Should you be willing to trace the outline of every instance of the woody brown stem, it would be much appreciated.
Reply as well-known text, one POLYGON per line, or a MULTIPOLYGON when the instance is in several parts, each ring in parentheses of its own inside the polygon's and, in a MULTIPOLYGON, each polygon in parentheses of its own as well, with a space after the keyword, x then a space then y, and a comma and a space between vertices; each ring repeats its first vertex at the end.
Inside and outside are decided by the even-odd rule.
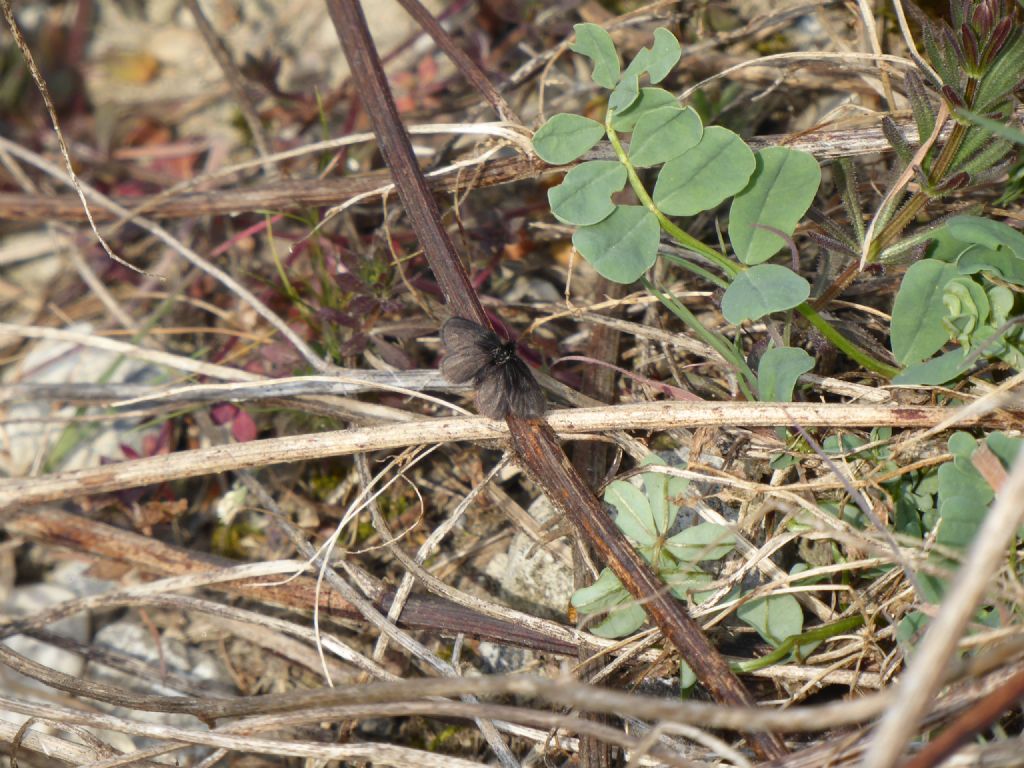
MULTIPOLYGON (((534 477, 556 508, 562 511, 607 563, 693 669, 719 702, 740 706, 751 706, 754 701, 680 602, 674 599, 643 558, 633 549, 605 511, 597 497, 571 465, 551 428, 542 420, 523 420, 511 414, 507 419, 516 456, 526 471, 534 477)), ((381 63, 374 47, 358 0, 328 0, 328 8, 352 71, 365 84, 360 93, 376 133, 382 154, 396 181, 400 197, 433 273, 455 315, 488 325, 480 303, 450 239, 441 224, 440 213, 414 157, 409 140, 400 122, 381 63)), ((749 741, 757 753, 765 758, 779 757, 787 751, 776 734, 752 734, 749 741)))

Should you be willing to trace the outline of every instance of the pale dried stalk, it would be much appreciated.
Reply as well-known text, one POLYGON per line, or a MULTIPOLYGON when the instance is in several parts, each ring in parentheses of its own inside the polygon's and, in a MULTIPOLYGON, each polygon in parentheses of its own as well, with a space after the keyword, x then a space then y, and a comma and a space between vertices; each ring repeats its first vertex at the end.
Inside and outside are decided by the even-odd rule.
MULTIPOLYGON (((370 451, 437 443, 505 439, 508 431, 504 423, 480 417, 437 419, 369 428, 299 435, 211 447, 31 478, 0 480, 0 512, 20 506, 87 494, 93 494, 221 472, 370 451)), ((918 427, 935 425, 951 414, 948 407, 889 407, 872 405, 717 402, 660 402, 551 412, 547 421, 561 435, 576 435, 622 429, 655 430, 695 426, 752 427, 787 426, 794 423, 809 426, 873 427, 877 426, 918 427)), ((966 419, 961 424, 981 423, 975 419, 966 419)))
POLYGON ((957 575, 950 580, 950 589, 943 600, 941 608, 923 639, 917 646, 907 669, 896 687, 894 702, 876 730, 865 755, 865 765, 882 768, 895 765, 901 757, 921 718, 932 704, 944 680, 935 671, 945 669, 992 578, 1003 563, 1007 547, 1014 538, 1024 515, 1024 451, 1020 451, 993 505, 976 534, 957 575))

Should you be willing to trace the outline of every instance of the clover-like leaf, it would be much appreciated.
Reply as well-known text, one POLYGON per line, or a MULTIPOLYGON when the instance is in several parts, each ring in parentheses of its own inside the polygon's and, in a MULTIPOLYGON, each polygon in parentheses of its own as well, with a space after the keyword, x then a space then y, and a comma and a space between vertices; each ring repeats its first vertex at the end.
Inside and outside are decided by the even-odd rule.
POLYGON ((626 167, 617 161, 604 161, 596 160, 584 163, 570 170, 560 185, 549 189, 548 198, 552 213, 562 222, 577 225, 589 225, 598 223, 612 213, 616 206, 611 200, 611 196, 622 189, 627 179, 626 167))
MULTIPOLYGON (((929 624, 931 619, 927 614, 920 611, 911 611, 899 622, 896 634, 897 639, 901 645, 905 645, 914 646, 924 633, 929 624)), ((936 604, 940 600, 935 600, 936 604)))
POLYGON ((956 277, 949 281, 944 288, 942 300, 946 310, 946 316, 943 320, 943 324, 954 338, 963 346, 971 346, 971 337, 989 317, 989 304, 988 297, 983 288, 971 279, 966 277, 956 277))
POLYGON ((683 154, 665 163, 658 176, 653 195, 654 202, 663 212, 673 215, 691 215, 713 208, 730 196, 736 194, 746 186, 755 168, 754 154, 737 134, 716 125, 705 129, 698 144, 683 154))
POLYGON ((604 568, 595 584, 576 591, 571 598, 572 605, 581 613, 588 614, 608 612, 608 617, 597 625, 590 628, 591 632, 602 637, 614 638, 626 636, 637 630, 646 620, 646 614, 622 585, 617 576, 609 569, 604 568))
POLYGON ((758 381, 759 399, 763 402, 791 402, 794 388, 799 376, 812 370, 815 364, 814 359, 803 349, 790 347, 770 348, 762 356, 758 366, 758 381))
POLYGON ((682 562, 693 563, 706 560, 717 560, 729 554, 735 546, 735 535, 726 527, 712 523, 702 523, 688 527, 665 541, 665 549, 682 562))
POLYGON ((678 62, 681 52, 681 47, 676 37, 668 30, 664 28, 657 28, 654 33, 654 42, 651 48, 641 48, 625 70, 624 76, 633 76, 638 77, 647 72, 651 84, 656 84, 665 78, 678 62))
POLYGON ((681 53, 681 47, 679 41, 668 29, 659 27, 654 31, 654 41, 647 66, 648 75, 651 83, 656 84, 665 78, 678 63, 681 53))
POLYGON ((697 113, 690 108, 682 109, 674 105, 652 110, 641 116, 635 125, 629 146, 629 158, 635 167, 646 167, 662 164, 685 153, 700 142, 703 132, 703 126, 697 113))
MULTIPOLYGON (((660 532, 667 531, 674 521, 677 513, 677 504, 674 500, 686 493, 689 483, 688 479, 655 472, 647 472, 642 475, 645 490, 656 526, 660 532)), ((666 462, 656 454, 652 453, 647 455, 641 463, 645 465, 666 466, 666 462)))
POLYGON ((722 301, 722 313, 730 323, 738 324, 746 320, 755 320, 772 313, 796 307, 809 297, 810 286, 807 280, 783 266, 771 264, 760 264, 740 273, 726 291, 722 301))
POLYGON ((623 73, 623 78, 630 77, 637 79, 646 72, 650 63, 651 49, 643 47, 636 54, 625 69, 623 73))
POLYGON ((660 232, 660 226, 656 217, 643 206, 617 206, 611 215, 596 224, 579 228, 573 235, 573 243, 576 248, 599 273, 613 282, 630 283, 639 278, 656 261, 660 232))
POLYGON ((862 446, 867 444, 867 440, 857 435, 850 433, 843 433, 839 435, 829 435, 821 443, 823 451, 830 455, 846 454, 848 459, 862 446))
POLYGON ((908 366, 899 374, 892 379, 892 383, 898 385, 927 385, 932 386, 944 384, 956 378, 967 370, 968 351, 964 348, 957 348, 935 358, 908 366))
POLYGON ((647 619, 644 609, 630 597, 619 606, 609 611, 607 617, 601 622, 589 628, 590 632, 598 637, 611 638, 618 638, 628 636, 643 626, 647 619))
POLYGON ((820 167, 814 157, 808 153, 783 147, 770 147, 755 153, 755 169, 748 185, 734 199, 730 209, 729 228, 730 241, 738 259, 748 265, 760 264, 770 258, 786 245, 786 241, 771 229, 777 230, 787 236, 792 236, 797 224, 813 202, 821 179, 820 167))
POLYGON ((1000 285, 996 285, 987 290, 990 305, 992 325, 1001 326, 1010 321, 1010 313, 1012 312, 1015 301, 1013 292, 1007 287, 1000 285))
POLYGON ((801 633, 803 626, 803 614, 799 604, 793 595, 774 595, 749 601, 737 609, 737 617, 754 628, 762 638, 777 647, 789 637, 801 633))
POLYGON ((676 565, 660 568, 658 572, 660 577, 668 586, 673 595, 680 599, 692 601, 697 604, 710 595, 706 588, 713 580, 712 575, 684 561, 676 565))
POLYGON ((977 447, 977 442, 969 434, 958 432, 949 437, 948 446, 955 459, 940 466, 938 470, 938 511, 940 524, 936 537, 936 542, 949 546, 963 548, 969 545, 981 524, 995 495, 991 486, 974 466, 971 459, 977 447))
POLYGON ((628 594, 618 578, 609 568, 604 568, 595 582, 590 586, 581 588, 574 593, 570 601, 574 608, 584 613, 594 613, 606 611, 622 603, 628 594))
POLYGON ((614 43, 608 32, 598 25, 590 23, 581 23, 574 26, 576 40, 569 48, 575 52, 591 59, 593 63, 592 80, 603 88, 613 89, 618 81, 620 72, 620 63, 614 43))
POLYGON ((613 114, 611 123, 614 130, 622 132, 628 132, 633 130, 636 123, 645 113, 666 106, 678 106, 678 100, 673 94, 661 88, 648 87, 640 89, 639 98, 627 109, 613 114))
POLYGON ((698 681, 696 674, 684 659, 680 659, 679 666, 679 684, 681 691, 686 692, 695 686, 698 681))
POLYGON ((993 250, 1004 247, 1019 258, 1024 259, 1024 235, 1008 225, 1002 222, 987 218, 963 215, 953 217, 944 223, 944 228, 948 230, 951 235, 962 242, 983 245, 993 250))
POLYGON ((626 111, 637 102, 640 96, 640 91, 638 77, 630 72, 626 72, 616 86, 608 100, 608 107, 616 113, 626 111))
POLYGON ((1019 285, 1024 285, 1024 258, 1019 257, 1012 252, 1004 248, 997 250, 978 245, 974 245, 965 249, 961 256, 957 260, 957 267, 960 274, 969 275, 982 271, 991 272, 1009 282, 1019 285))
POLYGON ((579 115, 564 113, 553 115, 533 136, 534 150, 541 159, 553 165, 562 165, 576 160, 594 146, 605 134, 605 128, 601 123, 579 115))
POLYGON ((1011 467, 1022 447, 1024 447, 1024 439, 1017 437, 1011 437, 1000 431, 996 431, 988 435, 985 441, 988 447, 1000 460, 1007 467, 1011 467))
POLYGON ((617 480, 608 485, 604 494, 604 500, 617 510, 615 522, 627 537, 634 541, 641 547, 650 547, 656 544, 661 532, 654 518, 648 498, 640 489, 625 481, 617 480))
POLYGON ((1002 222, 979 217, 962 215, 951 218, 932 233, 935 245, 930 255, 935 258, 956 262, 959 274, 968 275, 983 271, 992 272, 1007 281, 1019 285, 1024 285, 1024 235, 1002 222))
POLYGON ((904 276, 894 302, 890 329, 892 350, 895 358, 902 364, 909 364, 928 358, 940 349, 949 339, 949 332, 941 325, 946 312, 942 297, 945 286, 956 274, 956 266, 933 259, 923 259, 910 267, 904 276))

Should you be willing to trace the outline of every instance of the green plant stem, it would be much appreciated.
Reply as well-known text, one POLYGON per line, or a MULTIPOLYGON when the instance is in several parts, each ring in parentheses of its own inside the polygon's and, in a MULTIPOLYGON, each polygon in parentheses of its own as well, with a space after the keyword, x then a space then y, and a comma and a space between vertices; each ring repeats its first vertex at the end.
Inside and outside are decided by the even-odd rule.
MULTIPOLYGON (((611 123, 613 110, 608 109, 605 121, 606 132, 618 159, 626 169, 632 189, 642 203, 658 220, 662 228, 684 247, 704 257, 721 268, 731 280, 747 268, 731 261, 687 233, 667 218, 656 205, 648 193, 628 157, 611 123)), ((874 358, 844 337, 841 333, 817 313, 808 303, 804 302, 796 308, 804 317, 841 351, 863 367, 888 378, 895 377, 901 370, 874 358)), ((744 360, 737 354, 723 337, 708 330, 687 309, 677 302, 674 307, 649 286, 669 309, 673 311, 707 343, 714 348, 727 360, 733 363, 742 374, 741 387, 747 397, 751 397, 751 391, 756 388, 756 379, 744 360), (745 378, 749 387, 742 385, 745 378)), ((715 280, 715 284, 722 285, 721 281, 715 280)))
POLYGON ((708 270, 686 259, 671 253, 661 253, 662 257, 667 259, 678 266, 695 274, 724 290, 728 288, 729 283, 708 270))
POLYGON ((771 653, 757 659, 741 662, 734 662, 729 665, 733 671, 741 674, 748 673, 762 669, 785 660, 789 655, 802 646, 815 642, 819 642, 841 634, 847 633, 864 625, 864 617, 856 615, 825 625, 818 627, 798 635, 794 635, 787 638, 771 653))
POLYGON ((626 169, 631 187, 640 201, 657 219, 664 230, 683 246, 707 258, 718 266, 731 277, 735 277, 741 271, 739 267, 713 249, 691 236, 666 217, 655 204, 645 188, 635 168, 630 161, 611 123, 613 110, 609 109, 606 114, 605 126, 608 137, 618 159, 626 169))
POLYGON ((751 401, 756 400, 752 392, 756 387, 756 378, 746 362, 723 336, 706 328, 687 307, 659 289, 646 278, 642 278, 645 288, 656 296, 668 308, 675 314, 703 341, 714 349, 740 373, 738 384, 745 397, 751 401))
POLYGON ((899 374, 902 370, 876 359, 850 341, 831 325, 805 302, 795 308, 839 350, 866 369, 890 379, 899 374))
POLYGON ((297 291, 289 279, 286 271, 279 257, 278 252, 275 246, 272 223, 273 219, 268 213, 265 217, 271 256, 276 269, 284 291, 287 296, 292 303, 297 305, 301 313, 308 317, 308 313, 297 291))
MULTIPOLYGON (((874 261, 887 246, 896 241, 904 229, 910 224, 933 197, 926 189, 922 188, 913 194, 909 200, 881 230, 873 242, 868 258, 869 262, 874 261)), ((967 135, 968 127, 959 121, 954 123, 950 135, 937 156, 928 174, 929 187, 934 187, 940 183, 951 167, 967 135)), ((978 82, 976 78, 970 78, 965 87, 965 100, 970 107, 974 100, 978 82)))
MULTIPOLYGON (((907 201, 884 226, 879 234, 872 243, 867 263, 872 263, 878 260, 878 256, 887 246, 896 241, 903 230, 913 222, 917 216, 931 200, 931 196, 920 190, 914 193, 907 201)), ((899 198, 895 198, 894 203, 898 202, 899 198)))

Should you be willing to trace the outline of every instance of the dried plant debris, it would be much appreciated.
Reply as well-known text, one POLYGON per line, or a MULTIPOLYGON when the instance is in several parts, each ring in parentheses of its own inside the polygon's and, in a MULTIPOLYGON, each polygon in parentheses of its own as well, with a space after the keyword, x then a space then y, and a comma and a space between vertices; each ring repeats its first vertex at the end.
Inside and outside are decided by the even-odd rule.
POLYGON ((711 3, 649 8, 480 3, 422 13, 365 3, 397 113, 457 252, 472 312, 452 298, 404 176, 388 173, 388 143, 373 133, 372 72, 350 70, 328 10, 348 3, 1 3, 7 28, 0 104, 0 765, 333 765, 500 766, 755 765, 777 733, 780 766, 1019 763, 1024 469, 1024 251, 1020 122, 1024 10, 1007 0, 952 0, 948 7, 898 2, 886 25, 864 4, 711 3), (651 572, 650 594, 690 617, 757 707, 721 706, 627 579, 572 524, 562 495, 521 459, 524 428, 560 440, 614 540, 651 572), (470 391, 481 419, 450 417, 470 391))

